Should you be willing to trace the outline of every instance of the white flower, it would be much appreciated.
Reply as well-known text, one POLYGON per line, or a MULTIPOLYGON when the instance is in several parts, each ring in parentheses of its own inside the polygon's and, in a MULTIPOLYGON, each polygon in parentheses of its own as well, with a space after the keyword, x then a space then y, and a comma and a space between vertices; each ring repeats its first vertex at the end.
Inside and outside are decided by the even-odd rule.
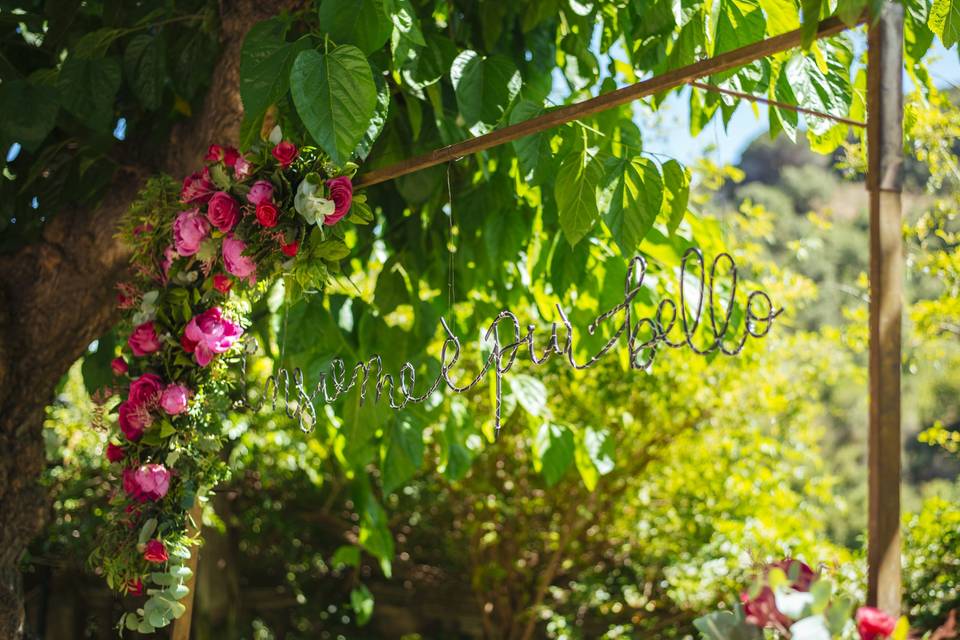
POLYGON ((269 135, 269 141, 274 145, 279 144, 282 140, 282 133, 281 129, 279 125, 275 125, 271 131, 269 135))
POLYGON ((316 194, 321 189, 322 182, 317 174, 308 174, 299 186, 294 200, 295 210, 310 224, 322 224, 326 216, 333 214, 335 210, 335 203, 316 194))

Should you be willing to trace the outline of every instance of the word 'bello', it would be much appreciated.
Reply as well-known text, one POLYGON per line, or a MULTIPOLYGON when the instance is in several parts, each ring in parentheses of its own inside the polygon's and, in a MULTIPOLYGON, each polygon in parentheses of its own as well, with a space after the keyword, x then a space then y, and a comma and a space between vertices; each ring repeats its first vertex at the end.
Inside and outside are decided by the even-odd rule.
POLYGON ((637 255, 629 261, 625 279, 623 301, 594 319, 586 329, 592 336, 602 323, 611 323, 614 332, 598 351, 580 364, 574 356, 574 329, 560 305, 556 306, 563 337, 557 321, 553 322, 550 334, 538 350, 535 338, 535 325, 529 324, 524 334, 517 316, 509 310, 501 311, 485 331, 481 346, 491 350, 480 371, 470 381, 456 382, 450 374, 461 356, 461 342, 442 317, 441 323, 446 334, 440 353, 440 372, 428 387, 417 394, 415 365, 406 361, 400 369, 398 386, 392 374, 385 372, 380 354, 354 364, 348 380, 348 369, 342 359, 334 359, 312 391, 304 384, 302 369, 280 369, 266 381, 266 394, 275 409, 281 395, 287 415, 298 420, 301 428, 310 429, 317 421, 315 402, 332 403, 359 383, 360 403, 365 401, 369 381, 375 380, 376 402, 386 393, 391 408, 398 410, 410 403, 423 403, 443 385, 455 393, 464 393, 476 386, 492 371, 495 378, 495 434, 501 429, 502 381, 523 349, 534 365, 541 365, 555 355, 563 356, 572 369, 585 369, 595 364, 625 337, 631 369, 648 369, 661 345, 674 348, 687 347, 695 353, 705 355, 718 351, 729 356, 739 353, 749 337, 761 338, 768 333, 773 321, 784 309, 775 309, 769 295, 759 290, 750 292, 743 307, 744 329, 739 338, 729 338, 737 289, 737 268, 730 254, 721 253, 714 260, 708 274, 703 257, 699 250, 691 248, 684 254, 679 272, 678 301, 668 297, 661 300, 651 316, 635 318, 630 304, 642 289, 647 267, 645 259, 637 255), (729 264, 729 283, 724 300, 717 300, 717 270, 723 260, 729 264), (688 278, 688 264, 692 258, 698 263, 696 288, 688 278), (695 305, 688 305, 687 290, 697 288, 695 305), (704 314, 708 321, 708 329, 700 329, 704 314))

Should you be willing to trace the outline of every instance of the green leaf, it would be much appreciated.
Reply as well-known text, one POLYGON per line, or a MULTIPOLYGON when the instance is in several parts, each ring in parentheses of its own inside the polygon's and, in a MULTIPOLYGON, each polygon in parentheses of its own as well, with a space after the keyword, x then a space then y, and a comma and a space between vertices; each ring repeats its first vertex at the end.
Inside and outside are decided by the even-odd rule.
POLYGON ((421 466, 423 459, 423 444, 422 433, 415 422, 407 417, 395 419, 389 433, 388 445, 382 462, 382 486, 384 494, 389 494, 409 480, 421 466))
POLYGON ((337 47, 326 54, 311 50, 301 52, 294 62, 290 75, 291 90, 298 113, 311 136, 331 157, 334 163, 341 165, 347 162, 368 128, 377 108, 377 92, 370 66, 361 50, 349 45, 337 47))
POLYGON ((456 57, 451 66, 450 73, 456 96, 459 109, 468 126, 480 123, 491 125, 500 121, 512 101, 519 92, 521 85, 521 76, 512 61, 500 55, 483 58, 476 51, 466 50, 456 57))
POLYGON ((360 551, 359 547, 352 545, 342 545, 336 549, 331 559, 331 563, 335 568, 342 565, 354 567, 359 566, 360 560, 360 551))
POLYGON ((838 17, 849 27, 854 27, 859 20, 867 6, 868 0, 844 0, 838 3, 836 12, 838 17))
POLYGON ((365 54, 369 54, 379 49, 386 43, 392 32, 392 24, 387 14, 383 0, 322 0, 319 7, 318 14, 321 33, 327 34, 337 43, 354 45, 365 54))
POLYGON ((119 62, 113 58, 84 58, 74 55, 67 58, 60 71, 58 82, 61 105, 92 130, 101 131, 109 130, 113 125, 113 105, 115 96, 121 84, 122 75, 119 62))
POLYGON ((760 628, 745 621, 741 609, 738 605, 735 612, 725 611, 715 611, 694 620, 694 625, 703 640, 762 640, 764 636, 760 628))
POLYGON ((421 30, 420 23, 413 6, 409 0, 386 0, 385 7, 393 25, 391 36, 391 49, 393 53, 393 61, 396 68, 402 67, 413 58, 417 50, 426 44, 421 30))
POLYGON ((690 179, 690 172, 675 160, 670 159, 662 165, 665 190, 665 202, 668 214, 667 229, 671 235, 677 230, 686 212, 689 199, 690 179))
POLYGON ((714 45, 714 55, 722 53, 754 43, 763 39, 766 27, 766 22, 760 6, 757 0, 714 0, 721 4, 717 18, 714 45))
POLYGON ((598 218, 597 190, 603 178, 603 170, 599 163, 584 150, 570 152, 563 160, 558 170, 554 189, 561 228, 569 244, 574 246, 588 232, 598 218))
POLYGON ((927 23, 929 27, 941 40, 945 48, 950 48, 960 40, 960 0, 934 0, 927 23))
POLYGON ((256 24, 248 32, 242 45, 240 63, 240 94, 245 113, 245 120, 252 120, 262 116, 269 106, 280 100, 288 90, 291 66, 298 55, 309 48, 309 39, 302 38, 293 43, 287 43, 285 39, 288 28, 287 22, 279 18, 273 18, 256 24))
POLYGON ((537 433, 534 445, 540 461, 541 472, 547 485, 552 486, 560 480, 574 461, 575 443, 574 434, 565 426, 546 422, 541 425, 537 433))
POLYGON ((601 194, 601 206, 605 210, 604 219, 615 241, 625 256, 632 256, 637 250, 659 215, 663 201, 663 182, 656 166, 653 162, 640 156, 632 158, 610 158, 606 164, 605 182, 601 194))
POLYGON ((797 7, 795 0, 760 0, 760 4, 766 14, 766 27, 768 36, 773 36, 796 30, 800 27, 799 17, 797 7))
POLYGON ((124 67, 128 84, 146 109, 151 110, 158 108, 161 103, 167 74, 166 65, 166 57, 162 37, 143 34, 131 38, 124 55, 124 67))
POLYGON ((374 607, 374 598, 372 594, 366 586, 362 584, 352 590, 350 596, 351 605, 356 616, 357 625, 361 627, 368 623, 372 615, 374 607))
POLYGON ((549 415, 547 404, 547 391, 545 385, 539 380, 531 376, 523 374, 518 374, 509 379, 509 391, 524 410, 533 417, 545 417, 549 415))
POLYGON ((809 49, 811 45, 815 40, 819 24, 819 17, 823 0, 801 0, 801 12, 802 20, 801 31, 802 45, 804 49, 809 49))
MULTIPOLYGON (((374 73, 374 79, 376 87, 376 107, 373 117, 369 120, 369 125, 357 147, 354 151, 354 155, 361 160, 365 160, 370 152, 374 144, 379 137, 388 119, 391 100, 390 88, 382 74, 374 73)), ((415 100, 411 102, 418 104, 415 100)))
POLYGON ((158 522, 156 518, 150 518, 145 522, 140 531, 138 538, 138 544, 145 544, 153 535, 157 528, 158 522))
MULTIPOLYGON (((552 134, 548 132, 542 132, 521 138, 513 142, 523 180, 534 184, 542 184, 549 180, 554 164, 550 141, 552 134)), ((531 119, 542 114, 544 110, 536 103, 521 99, 510 112, 509 121, 511 125, 531 119)))
POLYGON ((394 543, 392 534, 388 526, 387 516, 381 505, 377 502, 372 493, 367 476, 358 476, 354 482, 353 493, 356 509, 360 516, 360 526, 359 543, 370 553, 381 561, 381 565, 389 577, 389 565, 394 553, 394 543))
POLYGON ((111 366, 115 353, 116 338, 115 333, 112 331, 98 338, 96 352, 87 354, 84 358, 81 370, 85 387, 91 395, 99 390, 111 386, 114 377, 111 366))
MULTIPOLYGON (((852 89, 846 76, 837 72, 838 68, 831 68, 829 73, 824 74, 813 57, 799 53, 788 61, 781 72, 785 79, 778 78, 777 96, 789 97, 788 90, 794 94, 795 100, 792 104, 838 116, 846 116, 852 100, 852 89), (787 83, 782 87, 781 82, 787 83)), ((825 133, 833 126, 832 122, 822 118, 810 117, 807 120, 809 131, 818 135, 825 133)))
POLYGON ((0 124, 0 131, 7 142, 18 142, 26 149, 32 151, 37 149, 55 125, 58 111, 57 91, 47 86, 34 84, 25 80, 16 79, 0 82, 0 110, 3 114, 0 124))

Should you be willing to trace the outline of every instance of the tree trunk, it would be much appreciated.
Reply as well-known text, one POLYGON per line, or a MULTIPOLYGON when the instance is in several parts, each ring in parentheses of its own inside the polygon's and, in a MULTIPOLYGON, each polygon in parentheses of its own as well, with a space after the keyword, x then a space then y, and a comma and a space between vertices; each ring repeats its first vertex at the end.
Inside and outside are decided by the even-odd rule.
MULTIPOLYGON (((238 141, 242 112, 239 94, 239 55, 243 37, 251 25, 296 2, 276 0, 221 2, 221 56, 211 77, 210 89, 198 114, 174 128, 161 166, 142 166, 119 170, 98 207, 60 212, 45 228, 41 240, 0 258, 0 515, 0 638, 21 638, 25 630, 19 562, 26 547, 45 525, 50 500, 38 482, 45 463, 42 432, 45 409, 61 376, 92 342, 115 322, 114 289, 125 273, 129 251, 114 239, 116 225, 149 175, 160 170, 179 178, 198 167, 209 142, 229 143, 238 141)), ((136 141, 130 140, 121 144, 136 149, 136 141)))

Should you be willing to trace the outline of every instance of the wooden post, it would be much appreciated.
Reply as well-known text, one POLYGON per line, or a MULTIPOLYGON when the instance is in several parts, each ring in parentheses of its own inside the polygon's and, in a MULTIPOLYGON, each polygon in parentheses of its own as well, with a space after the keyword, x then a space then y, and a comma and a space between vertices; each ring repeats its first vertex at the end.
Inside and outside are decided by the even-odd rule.
MULTIPOLYGON (((193 607, 195 599, 195 592, 197 580, 198 563, 201 545, 193 547, 190 559, 186 565, 192 570, 193 574, 187 584, 189 592, 181 602, 186 609, 183 615, 174 621, 170 638, 174 640, 190 640, 193 607)), ((191 534, 199 535, 202 529, 202 508, 198 499, 189 512, 195 526, 191 528, 191 534)))
POLYGON ((868 159, 867 184, 870 208, 870 259, 869 446, 868 603, 899 616, 901 605, 900 514, 901 426, 901 326, 903 287, 903 264, 901 198, 903 154, 903 56, 903 6, 887 0, 870 27, 868 41, 867 133, 868 159))

